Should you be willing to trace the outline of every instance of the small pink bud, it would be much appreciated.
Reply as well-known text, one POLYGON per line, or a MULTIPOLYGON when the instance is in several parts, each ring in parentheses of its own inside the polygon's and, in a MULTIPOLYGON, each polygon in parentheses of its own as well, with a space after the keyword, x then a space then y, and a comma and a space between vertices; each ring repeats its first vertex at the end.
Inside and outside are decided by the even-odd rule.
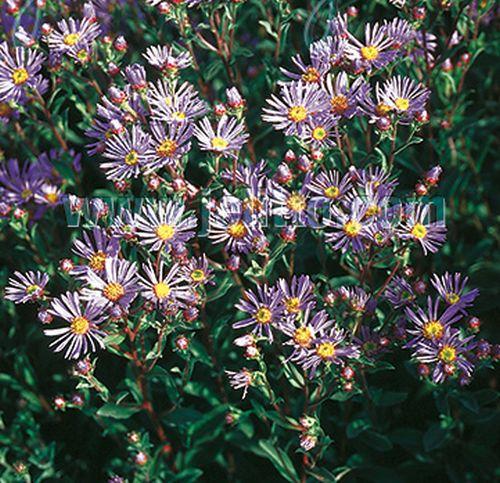
POLYGON ((116 50, 120 52, 123 52, 127 50, 128 46, 128 44, 124 36, 120 35, 115 40, 113 45, 116 50))
POLYGON ((184 351, 188 349, 189 347, 189 340, 184 336, 180 336, 175 340, 175 344, 177 348, 178 349, 184 351))
POLYGON ((74 264, 72 260, 67 258, 60 260, 59 264, 59 268, 64 272, 67 273, 71 272, 74 268, 74 264))

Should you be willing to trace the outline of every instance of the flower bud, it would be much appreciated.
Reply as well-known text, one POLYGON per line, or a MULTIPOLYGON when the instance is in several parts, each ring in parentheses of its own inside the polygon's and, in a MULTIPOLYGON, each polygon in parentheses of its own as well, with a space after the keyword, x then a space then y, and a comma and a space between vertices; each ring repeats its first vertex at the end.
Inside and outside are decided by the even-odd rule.
POLYGON ((439 182, 439 179, 442 172, 442 168, 438 165, 437 165, 425 173, 425 180, 429 185, 434 186, 439 182))
POLYGON ((317 162, 321 161, 324 157, 324 153, 320 150, 314 150, 311 152, 311 156, 313 160, 317 162))
POLYGON ((358 16, 359 11, 357 7, 353 6, 349 6, 347 9, 347 15, 350 17, 354 18, 358 16))
POLYGON ((303 450, 308 451, 312 450, 317 444, 317 438, 314 436, 306 434, 304 434, 300 436, 300 446, 303 450))
POLYGON ((286 163, 290 163, 294 162, 297 158, 294 152, 290 149, 285 153, 284 160, 286 163))
POLYGON ((350 366, 347 366, 343 368, 341 372, 342 377, 348 380, 354 378, 355 372, 350 366))
POLYGON ((418 196, 425 196, 428 192, 428 190, 425 184, 418 182, 415 187, 415 191, 418 196))
POLYGON ((189 341, 187 337, 183 336, 180 336, 175 340, 175 344, 176 348, 182 351, 184 351, 188 349, 189 347, 189 341))
POLYGON ((247 347, 255 344, 255 337, 251 334, 246 334, 248 335, 241 336, 237 338, 232 343, 238 347, 247 347))
POLYGON ((415 291, 419 294, 423 294, 426 292, 427 288, 427 284, 422 280, 418 280, 414 283, 413 287, 415 291))
POLYGON ((158 189, 161 183, 160 177, 154 175, 150 177, 147 182, 147 186, 148 190, 153 191, 159 190, 158 189))
POLYGON ((313 165, 311 161, 307 156, 303 155, 301 155, 298 160, 297 163, 297 167, 301 172, 306 173, 310 171, 312 169, 313 165))
POLYGON ((71 272, 74 268, 74 264, 72 260, 67 258, 60 260, 59 265, 60 270, 66 273, 67 273, 71 272))
POLYGON ((183 312, 183 317, 186 322, 192 322, 197 319, 199 314, 199 310, 195 307, 187 307, 183 312))
POLYGON ((113 77, 119 74, 120 72, 120 67, 116 64, 112 62, 109 62, 107 66, 107 74, 113 77))
POLYGON ((63 396, 56 396, 53 401, 54 406, 56 410, 64 410, 66 407, 67 402, 66 401, 63 396))
POLYGON ((244 352, 244 357, 248 359, 254 359, 259 357, 259 350, 257 346, 253 345, 246 347, 245 354, 244 352))
POLYGON ((50 324, 53 320, 53 316, 46 310, 40 310, 37 315, 39 320, 44 324, 50 324))
POLYGON ((120 193, 123 193, 128 190, 130 186, 130 182, 128 180, 122 179, 124 180, 118 180, 114 182, 114 186, 116 190, 120 193))
POLYGON ((430 119, 430 117, 428 111, 425 109, 423 109, 415 114, 415 120, 420 123, 428 123, 430 119))
POLYGON ((478 331, 480 327, 481 323, 480 319, 476 317, 471 317, 468 322, 468 324, 471 329, 475 331, 478 331))
POLYGON ((120 35, 115 40, 113 45, 116 51, 123 52, 127 50, 128 46, 128 44, 124 36, 120 35))
POLYGON ((282 227, 280 231, 280 236, 283 241, 287 243, 291 243, 295 241, 296 239, 296 232, 294 227, 290 227, 286 226, 287 227, 282 227))
POLYGON ((451 60, 452 59, 447 58, 442 62, 441 67, 442 71, 445 72, 451 72, 453 69, 453 64, 451 60))
POLYGON ((240 257, 237 255, 231 255, 227 261, 226 262, 226 266, 228 270, 232 271, 236 271, 239 269, 240 265, 240 257))
POLYGON ((290 169, 287 164, 281 163, 277 168, 277 170, 275 176, 276 181, 281 184, 285 184, 289 182, 293 177, 293 176, 290 169))
POLYGON ((412 15, 415 20, 421 20, 425 19, 426 15, 426 11, 425 7, 414 7, 412 11, 412 15))
POLYGON ((214 113, 218 116, 223 116, 227 111, 225 105, 222 103, 218 103, 214 105, 214 113))
POLYGON ((143 466, 147 464, 148 460, 148 458, 147 454, 141 451, 137 453, 134 458, 134 463, 139 466, 143 466))
POLYGON ((122 90, 115 86, 111 86, 108 91, 109 96, 111 101, 116 104, 120 104, 124 102, 126 99, 126 93, 122 90))
POLYGON ((377 118, 376 124, 377 128, 381 131, 386 131, 390 129, 392 124, 391 125, 391 120, 387 116, 383 116, 378 119, 377 118))

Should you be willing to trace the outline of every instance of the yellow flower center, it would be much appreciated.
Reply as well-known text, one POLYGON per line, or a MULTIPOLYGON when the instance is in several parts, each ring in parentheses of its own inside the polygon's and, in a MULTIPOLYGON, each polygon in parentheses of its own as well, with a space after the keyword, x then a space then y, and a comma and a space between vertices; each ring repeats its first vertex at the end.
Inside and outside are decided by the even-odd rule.
POLYGON ((167 241, 173 238, 173 237, 175 233, 175 229, 173 226, 166 224, 160 224, 156 229, 156 235, 163 241, 167 241))
POLYGON ((447 294, 446 295, 446 299, 448 303, 453 305, 454 304, 458 303, 460 300, 460 296, 457 294, 452 292, 447 294))
POLYGON ((190 275, 192 280, 196 282, 200 282, 204 280, 205 278, 205 274, 203 270, 199 269, 196 269, 192 271, 190 275))
POLYGON ((133 166, 137 164, 138 162, 138 155, 137 151, 133 150, 132 150, 125 156, 124 160, 125 164, 129 166, 133 166))
POLYGON ((300 327, 295 330, 293 337, 294 342, 300 346, 303 347, 309 347, 312 339, 312 335, 311 331, 309 327, 300 327))
POLYGON ((26 287, 26 292, 28 295, 32 295, 36 293, 41 290, 41 287, 35 284, 33 284, 26 287))
POLYGON ((354 220, 349 220, 346 224, 345 222, 343 229, 345 233, 348 237, 356 237, 360 232, 362 228, 361 224, 358 222, 354 220))
POLYGON ((242 221, 237 221, 239 222, 234 223, 228 227, 227 231, 229 235, 233 237, 233 238, 240 239, 244 238, 247 234, 247 230, 245 226, 242 221))
POLYGON ((68 45, 69 46, 74 46, 78 41, 80 37, 81 36, 77 33, 69 33, 71 34, 66 34, 63 39, 64 44, 68 45))
POLYGON ((446 345, 440 350, 439 355, 439 359, 440 359, 446 363, 451 363, 455 361, 456 357, 456 350, 453 346, 446 345))
POLYGON ((382 116, 387 114, 391 111, 391 107, 388 105, 384 103, 378 103, 376 107, 376 112, 377 114, 382 116))
POLYGON ((170 287, 167 283, 163 282, 159 282, 153 286, 153 290, 155 295, 159 300, 163 300, 169 296, 171 291, 170 287))
POLYGON ((59 197, 58 193, 54 192, 50 193, 45 194, 45 198, 49 204, 56 204, 59 199, 59 197))
POLYGON ((175 140, 165 139, 156 149, 157 154, 162 157, 172 157, 175 153, 177 149, 178 146, 175 140))
POLYGON ((266 307, 261 307, 257 312, 255 315, 255 318, 259 324, 267 324, 271 321, 272 315, 271 311, 266 307))
POLYGON ((25 200, 31 197, 33 193, 30 189, 26 188, 21 192, 21 196, 23 200, 25 200))
POLYGON ((405 111, 409 109, 410 103, 409 99, 399 97, 401 98, 395 98, 394 103, 399 111, 405 111))
POLYGON ((316 141, 321 141, 327 137, 327 131, 322 127, 317 127, 313 129, 312 134, 313 139, 318 140, 316 141))
POLYGON ((109 300, 113 302, 117 302, 118 301, 125 295, 125 291, 124 286, 117 282, 113 282, 106 285, 106 286, 103 291, 104 296, 109 300))
POLYGON ((77 52, 76 56, 80 62, 84 63, 85 62, 89 59, 89 53, 84 49, 82 49, 77 52))
POLYGON ((336 186, 330 186, 326 188, 325 188, 323 192, 326 197, 332 199, 336 199, 340 194, 340 189, 336 186))
POLYGON ((23 84, 29 79, 29 75, 27 70, 26 69, 21 67, 22 68, 18 68, 14 69, 11 76, 13 81, 15 85, 19 85, 23 84))
POLYGON ((292 193, 288 199, 286 204, 289 209, 295 212, 301 212, 305 209, 307 204, 304 196, 298 193, 292 193))
POLYGON ((103 251, 100 250, 91 255, 89 262, 89 265, 92 270, 96 271, 100 271, 104 270, 105 267, 106 255, 103 251))
POLYGON ((379 214, 380 210, 380 208, 376 205, 373 205, 369 206, 366 212, 366 216, 369 217, 371 217, 379 214))
POLYGON ((300 106, 294 106, 289 109, 288 113, 288 117, 291 121, 296 122, 301 122, 305 120, 308 114, 308 112, 306 108, 302 106, 298 105, 300 106))
POLYGON ((418 223, 413 226, 413 227, 411 231, 411 235, 415 238, 418 239, 422 239, 426 237, 427 233, 427 228, 423 225, 419 223, 418 223))
POLYGON ((321 77, 320 74, 316 68, 312 67, 308 67, 305 72, 301 77, 304 82, 309 83, 318 83, 321 77))
POLYGON ((376 60, 379 56, 379 51, 376 47, 372 45, 368 45, 368 46, 363 47, 359 50, 361 50, 361 56, 366 60, 371 61, 376 60))
POLYGON ((335 353, 335 349, 334 345, 330 342, 323 342, 318 345, 316 349, 316 354, 324 360, 329 359, 333 357, 335 353))
POLYGON ((297 297, 293 297, 285 300, 285 305, 287 312, 296 314, 296 313, 300 312, 300 299, 297 297))
POLYGON ((439 319, 434 321, 430 321, 424 324, 423 329, 423 334, 425 338, 434 340, 439 339, 443 336, 444 328, 439 319))
POLYGON ((186 116, 185 112, 179 111, 177 111, 172 114, 173 119, 178 121, 182 121, 186 119, 186 116))
POLYGON ((214 137, 211 141, 212 148, 216 150, 222 150, 226 148, 229 144, 229 142, 225 139, 221 137, 214 137))
POLYGON ((334 113, 341 115, 342 114, 348 109, 349 105, 347 97, 343 95, 337 95, 333 97, 330 99, 331 109, 334 113))
POLYGON ((90 324, 87 318, 81 316, 77 316, 72 320, 71 325, 71 330, 74 334, 78 335, 82 335, 86 334, 89 330, 90 326, 90 324))

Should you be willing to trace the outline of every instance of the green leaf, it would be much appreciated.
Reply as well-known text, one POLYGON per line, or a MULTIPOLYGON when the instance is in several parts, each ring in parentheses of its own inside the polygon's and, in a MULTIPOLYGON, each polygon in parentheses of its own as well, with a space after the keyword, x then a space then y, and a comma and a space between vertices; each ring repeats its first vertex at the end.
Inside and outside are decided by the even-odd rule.
POLYGON ((439 423, 435 423, 427 430, 423 437, 423 444, 425 451, 429 452, 442 446, 445 442, 448 436, 448 431, 444 430, 439 423))
POLYGON ((127 419, 136 413, 140 411, 140 409, 136 407, 128 406, 117 405, 112 403, 107 403, 100 408, 97 412, 97 416, 106 417, 117 419, 127 419))
POLYGON ((227 412, 227 408, 225 405, 221 405, 204 415, 193 424, 189 426, 187 433, 187 445, 199 445, 217 438, 224 429, 224 420, 227 412))
POLYGON ((367 430, 371 427, 371 423, 369 421, 362 419, 358 419, 349 423, 346 429, 347 438, 351 439, 355 438, 362 433, 367 430))
POLYGON ((291 460, 285 451, 282 450, 269 441, 261 440, 259 442, 259 446, 262 450, 263 454, 267 457, 279 472, 286 480, 294 483, 300 481, 300 480, 291 460))

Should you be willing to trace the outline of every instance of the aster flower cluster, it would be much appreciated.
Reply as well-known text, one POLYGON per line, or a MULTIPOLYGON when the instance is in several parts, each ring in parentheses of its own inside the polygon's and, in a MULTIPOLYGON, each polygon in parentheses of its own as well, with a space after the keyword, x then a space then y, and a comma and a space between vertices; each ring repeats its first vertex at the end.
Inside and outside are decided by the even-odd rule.
POLYGON ((150 187, 155 187, 166 181, 163 175, 170 179, 176 189, 185 184, 184 171, 193 140, 197 140, 200 149, 213 155, 216 171, 222 158, 236 159, 248 136, 240 116, 242 105, 238 104, 239 94, 235 88, 227 90, 229 109, 224 108, 224 112, 217 111, 214 122, 207 104, 200 97, 193 85, 180 79, 181 71, 191 65, 190 55, 184 51, 174 51, 173 47, 159 45, 148 48, 144 56, 151 69, 159 73, 161 77, 152 83, 144 66, 137 64, 126 66, 122 72, 123 82, 117 77, 97 108, 97 117, 86 135, 95 140, 88 146, 90 154, 98 154, 107 159, 100 164, 108 179, 112 180, 121 191, 125 190, 133 178, 143 177, 150 187))
POLYGON ((50 296, 47 291, 49 276, 40 272, 15 273, 6 289, 6 298, 16 303, 36 302, 40 304, 39 317, 45 325, 51 324, 56 319, 63 323, 63 327, 43 329, 46 335, 55 338, 51 345, 57 353, 63 350, 65 358, 76 359, 105 346, 104 338, 113 333, 131 317, 137 314, 157 313, 158 317, 170 321, 176 318, 184 323, 191 322, 198 317, 198 306, 202 303, 205 285, 211 283, 212 273, 208 260, 204 255, 198 257, 189 255, 188 242, 193 237, 197 222, 194 216, 186 212, 181 202, 171 201, 147 201, 136 213, 123 209, 118 217, 103 216, 100 221, 110 217, 108 229, 96 224, 73 242, 73 254, 79 258, 79 263, 70 258, 62 259, 60 270, 74 279, 73 289, 57 297, 50 296), (130 260, 129 255, 139 250, 144 261, 130 260))
POLYGON ((403 312, 398 329, 400 339, 406 341, 404 347, 412 351, 412 358, 419 363, 418 372, 422 377, 430 376, 434 383, 442 383, 448 379, 456 379, 463 385, 470 383, 474 369, 481 361, 496 357, 497 350, 486 341, 478 339, 479 319, 471 315, 471 308, 480 291, 468 287, 468 278, 458 273, 451 274, 447 272, 441 276, 434 274, 429 282, 436 293, 435 297, 429 294, 424 300, 423 295, 427 290, 426 283, 418 280, 412 283, 410 279, 402 277, 394 278, 385 291, 385 297, 393 307, 403 312))
POLYGON ((366 117, 370 123, 375 123, 380 131, 387 131, 399 124, 419 123, 426 119, 425 107, 429 97, 429 90, 411 77, 398 75, 387 76, 372 87, 370 80, 375 73, 383 74, 385 68, 393 65, 397 60, 401 61, 411 53, 415 55, 418 46, 419 33, 408 21, 398 18, 380 23, 366 24, 364 28, 364 39, 360 40, 349 31, 348 16, 338 16, 331 21, 326 37, 311 44, 309 51, 310 61, 305 61, 299 56, 293 57, 294 70, 281 69, 289 80, 280 83, 280 91, 269 99, 264 111, 263 120, 273 124, 274 128, 283 131, 285 135, 293 137, 308 150, 314 152, 330 148, 336 144, 341 148, 341 130, 347 121, 355 117, 366 117))
POLYGON ((43 153, 33 162, 26 160, 23 164, 16 159, 8 159, 0 168, 0 217, 4 219, 11 217, 20 219, 26 216, 34 220, 39 219, 47 209, 57 207, 65 200, 64 189, 64 180, 55 165, 68 165, 77 174, 81 168, 80 163, 81 155, 77 154, 72 151, 68 153, 58 150, 52 150, 48 153, 43 153))

